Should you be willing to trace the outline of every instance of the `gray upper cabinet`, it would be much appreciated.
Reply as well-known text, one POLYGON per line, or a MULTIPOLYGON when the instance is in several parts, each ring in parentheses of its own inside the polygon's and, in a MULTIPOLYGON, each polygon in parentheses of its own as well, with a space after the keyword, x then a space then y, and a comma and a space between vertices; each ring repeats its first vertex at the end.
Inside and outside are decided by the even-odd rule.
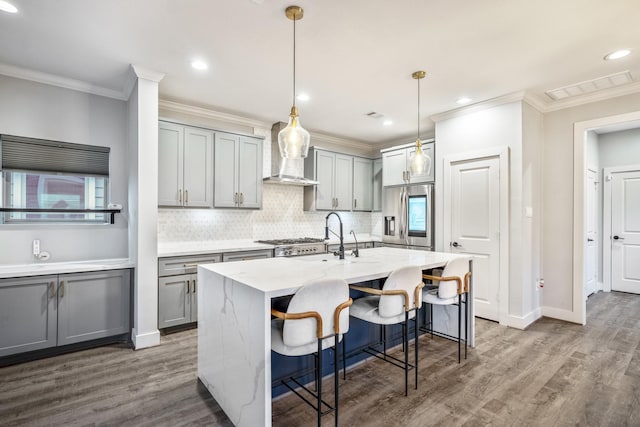
POLYGON ((382 170, 383 166, 382 158, 378 158, 373 160, 373 195, 372 210, 376 212, 381 211, 382 207, 381 196, 382 198, 382 170))
POLYGON ((308 156, 305 160, 305 175, 309 178, 319 181, 318 185, 311 187, 305 187, 305 210, 351 210, 353 201, 353 156, 327 151, 311 147, 308 156))
POLYGON ((353 157, 353 211, 371 211, 373 203, 373 160, 359 157, 353 157))
POLYGON ((262 139, 225 133, 216 132, 214 149, 215 207, 240 208, 259 209, 262 205, 262 139))
POLYGON ((382 156, 382 182, 383 186, 389 186, 418 183, 426 183, 434 181, 434 173, 435 165, 434 148, 435 144, 433 142, 423 143, 422 147, 424 152, 432 161, 429 173, 413 176, 410 173, 410 161, 411 157, 415 151, 415 144, 384 150, 382 156))
POLYGON ((102 272, 69 274, 59 275, 58 295, 58 345, 62 345, 127 333, 129 329, 130 305, 130 270, 112 270, 102 272))
POLYGON ((57 276, 40 276, 25 278, 0 280, 0 356, 3 356, 55 346, 57 341, 57 313, 55 307, 56 302, 57 276))
POLYGON ((158 204, 162 206, 213 207, 213 132, 203 129, 190 127, 167 122, 159 122, 159 132, 158 139, 159 147, 158 158, 159 162, 158 173, 158 204))
POLYGON ((0 356, 4 356, 128 333, 130 321, 130 269, 99 272, 43 276, 0 280, 0 356))

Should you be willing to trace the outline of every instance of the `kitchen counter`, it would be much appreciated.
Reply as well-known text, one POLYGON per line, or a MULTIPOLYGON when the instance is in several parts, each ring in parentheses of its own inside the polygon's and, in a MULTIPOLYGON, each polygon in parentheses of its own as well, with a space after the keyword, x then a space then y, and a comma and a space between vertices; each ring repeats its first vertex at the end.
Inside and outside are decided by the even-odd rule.
POLYGON ((121 259, 91 260, 84 261, 62 262, 46 263, 46 262, 16 265, 0 265, 0 279, 9 278, 35 276, 83 272, 113 270, 119 269, 134 268, 134 263, 127 259, 121 259))
MULTIPOLYGON (((328 277, 342 278, 351 284, 384 278, 397 268, 409 265, 418 265, 424 270, 444 266, 450 259, 463 258, 471 260, 468 256, 456 254, 382 247, 362 250, 359 258, 349 257, 343 261, 327 254, 288 258, 278 258, 244 261, 240 263, 222 263, 199 265, 198 270, 199 295, 198 300, 198 376, 234 424, 238 426, 271 426, 271 421, 271 299, 280 296, 291 295, 307 282, 328 277)), ((457 331, 457 317, 448 312, 434 312, 434 330, 449 333, 454 326, 457 331)), ((470 345, 474 346, 474 322, 470 321, 468 338, 470 345)), ((473 304, 469 305, 469 318, 473 320, 473 304)), ((473 302, 473 285, 469 297, 473 302)))
MULTIPOLYGON (((275 245, 257 243, 253 240, 245 239, 238 239, 236 240, 194 241, 162 242, 158 242, 158 257, 165 257, 195 255, 229 252, 234 252, 265 249, 273 249, 275 245)), ((381 242, 380 236, 376 236, 357 233, 357 239, 358 243, 377 241, 381 242)), ((332 235, 330 239, 325 242, 328 244, 339 244, 339 238, 332 235)), ((349 234, 344 236, 344 243, 355 243, 353 236, 349 234)), ((309 236, 314 237, 322 238, 322 236, 309 236)))
POLYGON ((197 255, 214 253, 233 252, 266 249, 273 249, 273 245, 258 243, 248 240, 226 240, 202 241, 158 242, 158 257, 164 257, 190 255, 197 255))

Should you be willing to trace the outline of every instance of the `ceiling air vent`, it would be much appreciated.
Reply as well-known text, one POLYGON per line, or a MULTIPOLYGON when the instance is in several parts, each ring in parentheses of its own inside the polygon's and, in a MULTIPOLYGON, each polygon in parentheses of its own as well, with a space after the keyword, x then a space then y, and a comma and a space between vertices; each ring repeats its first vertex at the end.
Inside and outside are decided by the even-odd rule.
POLYGON ((624 85, 633 82, 632 74, 628 71, 621 72, 578 83, 555 89, 545 92, 552 100, 559 100, 591 93, 602 90, 609 89, 614 87, 624 85))

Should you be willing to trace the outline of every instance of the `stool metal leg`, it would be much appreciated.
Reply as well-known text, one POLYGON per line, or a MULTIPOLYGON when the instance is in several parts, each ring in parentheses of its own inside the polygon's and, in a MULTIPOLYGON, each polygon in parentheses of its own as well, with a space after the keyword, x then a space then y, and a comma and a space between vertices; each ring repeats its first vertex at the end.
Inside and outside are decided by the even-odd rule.
POLYGON ((432 340, 434 335, 433 332, 434 327, 433 322, 433 314, 434 306, 433 304, 429 304, 430 318, 430 324, 431 338, 432 340))
POLYGON ((338 341, 339 335, 335 333, 334 340, 334 414, 335 426, 338 427, 338 406, 339 398, 338 394, 339 368, 339 357, 338 353, 340 348, 338 341))
POLYGON ((407 329, 408 323, 408 313, 409 312, 405 311, 405 321, 403 326, 404 336, 404 343, 405 349, 404 353, 405 359, 405 396, 408 396, 408 360, 409 362, 408 353, 408 327, 407 329))
POLYGON ((322 391, 322 341, 318 339, 318 370, 316 371, 317 387, 317 423, 318 427, 321 427, 322 403, 322 397, 321 399, 322 391))
POLYGON ((468 293, 466 293, 465 296, 465 359, 467 359, 467 355, 468 337, 469 320, 468 319, 468 293))
POLYGON ((415 355, 415 388, 417 391, 418 385, 418 359, 419 361, 418 353, 419 355, 418 346, 418 336, 419 320, 418 322, 419 315, 419 311, 420 310, 416 309, 414 320, 414 333, 415 355))
POLYGON ((461 295, 458 295, 458 363, 460 363, 461 359, 461 323, 462 319, 461 318, 461 309, 462 311, 461 302, 461 295))

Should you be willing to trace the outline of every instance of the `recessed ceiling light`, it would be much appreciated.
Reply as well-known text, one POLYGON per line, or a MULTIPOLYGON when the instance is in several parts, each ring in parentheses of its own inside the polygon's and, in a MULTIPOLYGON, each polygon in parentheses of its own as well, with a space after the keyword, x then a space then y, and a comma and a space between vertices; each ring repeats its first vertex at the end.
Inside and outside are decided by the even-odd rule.
POLYGON ((393 123, 393 121, 391 120, 385 120, 383 123, 384 126, 391 126, 393 123))
POLYGON ((468 103, 472 101, 470 98, 466 97, 462 97, 455 101, 459 104, 463 105, 468 103))
POLYGON ((191 62, 191 65, 194 69, 199 70, 204 70, 208 69, 208 66, 204 61, 200 60, 195 60, 191 62))
POLYGON ((2 0, 0 0, 0 10, 5 12, 12 13, 17 13, 18 9, 13 5, 6 1, 2 0))
POLYGON ((308 94, 304 93, 300 93, 296 98, 297 100, 302 101, 308 101, 310 98, 308 94))
POLYGON ((628 49, 621 49, 615 51, 608 54, 603 58, 606 60, 614 60, 622 58, 627 56, 632 52, 628 49))

